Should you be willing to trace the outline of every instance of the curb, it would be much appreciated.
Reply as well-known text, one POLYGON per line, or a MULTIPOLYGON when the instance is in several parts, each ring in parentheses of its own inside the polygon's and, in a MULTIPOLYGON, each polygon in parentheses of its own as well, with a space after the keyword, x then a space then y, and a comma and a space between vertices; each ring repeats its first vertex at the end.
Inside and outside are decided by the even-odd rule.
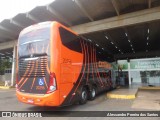
POLYGON ((9 89, 14 88, 16 87, 10 86, 0 86, 0 89, 9 89))
POLYGON ((137 91, 135 94, 129 95, 123 95, 117 94, 107 93, 107 98, 118 99, 135 99, 139 90, 160 90, 160 87, 139 87, 138 86, 137 91))
POLYGON ((107 96, 107 98, 122 99, 135 99, 136 98, 136 94, 134 95, 120 95, 108 93, 107 96))
POLYGON ((142 90, 160 90, 160 87, 140 87, 137 89, 142 90))
MULTIPOLYGON (((135 99, 137 95, 139 89, 137 87, 137 92, 136 90, 135 94, 126 95, 122 94, 116 94, 112 93, 114 94, 110 93, 107 93, 107 98, 118 99, 127 99, 125 100, 129 99, 127 100, 131 99, 135 99)), ((122 88, 120 87, 120 86, 116 88, 118 89, 122 88)))

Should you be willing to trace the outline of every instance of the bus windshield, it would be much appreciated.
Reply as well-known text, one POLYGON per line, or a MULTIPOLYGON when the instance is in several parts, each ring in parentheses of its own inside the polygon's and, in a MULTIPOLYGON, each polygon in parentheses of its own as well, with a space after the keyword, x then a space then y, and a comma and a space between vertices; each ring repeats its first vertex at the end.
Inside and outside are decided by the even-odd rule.
POLYGON ((50 43, 49 45, 50 33, 50 28, 48 25, 48 27, 37 29, 35 29, 21 35, 20 34, 19 41, 19 46, 18 44, 19 48, 18 51, 19 57, 23 57, 32 55, 36 56, 34 55, 49 55, 49 51, 50 43))

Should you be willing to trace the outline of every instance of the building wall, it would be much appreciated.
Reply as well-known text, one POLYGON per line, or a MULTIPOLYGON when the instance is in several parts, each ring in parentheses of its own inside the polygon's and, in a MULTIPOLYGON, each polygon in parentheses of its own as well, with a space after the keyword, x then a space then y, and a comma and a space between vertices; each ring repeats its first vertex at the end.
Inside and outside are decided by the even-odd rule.
POLYGON ((141 79, 140 72, 138 71, 131 71, 130 74, 131 74, 131 78, 133 81, 133 82, 137 83, 141 83, 141 79))
POLYGON ((123 71, 129 71, 127 72, 131 74, 128 75, 129 77, 130 84, 132 80, 133 83, 143 83, 149 85, 160 86, 160 58, 150 58, 146 59, 131 59, 129 63, 127 60, 120 60, 118 61, 118 65, 122 70, 123 71))

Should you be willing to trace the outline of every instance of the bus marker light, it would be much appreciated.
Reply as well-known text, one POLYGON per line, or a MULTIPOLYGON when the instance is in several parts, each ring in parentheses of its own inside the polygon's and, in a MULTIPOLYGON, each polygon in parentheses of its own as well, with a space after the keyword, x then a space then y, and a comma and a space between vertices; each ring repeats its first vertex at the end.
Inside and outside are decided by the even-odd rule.
POLYGON ((23 97, 21 98, 24 100, 27 98, 23 97))
POLYGON ((38 99, 36 100, 39 102, 42 100, 38 99))
POLYGON ((28 99, 27 101, 28 103, 32 103, 35 102, 31 99, 28 99))

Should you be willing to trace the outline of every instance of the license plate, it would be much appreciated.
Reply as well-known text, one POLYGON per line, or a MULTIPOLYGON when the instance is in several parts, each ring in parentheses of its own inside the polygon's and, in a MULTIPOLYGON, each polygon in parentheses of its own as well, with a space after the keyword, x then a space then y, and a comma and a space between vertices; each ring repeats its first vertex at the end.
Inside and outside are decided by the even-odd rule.
POLYGON ((33 103, 34 101, 32 99, 28 99, 28 103, 33 103))

